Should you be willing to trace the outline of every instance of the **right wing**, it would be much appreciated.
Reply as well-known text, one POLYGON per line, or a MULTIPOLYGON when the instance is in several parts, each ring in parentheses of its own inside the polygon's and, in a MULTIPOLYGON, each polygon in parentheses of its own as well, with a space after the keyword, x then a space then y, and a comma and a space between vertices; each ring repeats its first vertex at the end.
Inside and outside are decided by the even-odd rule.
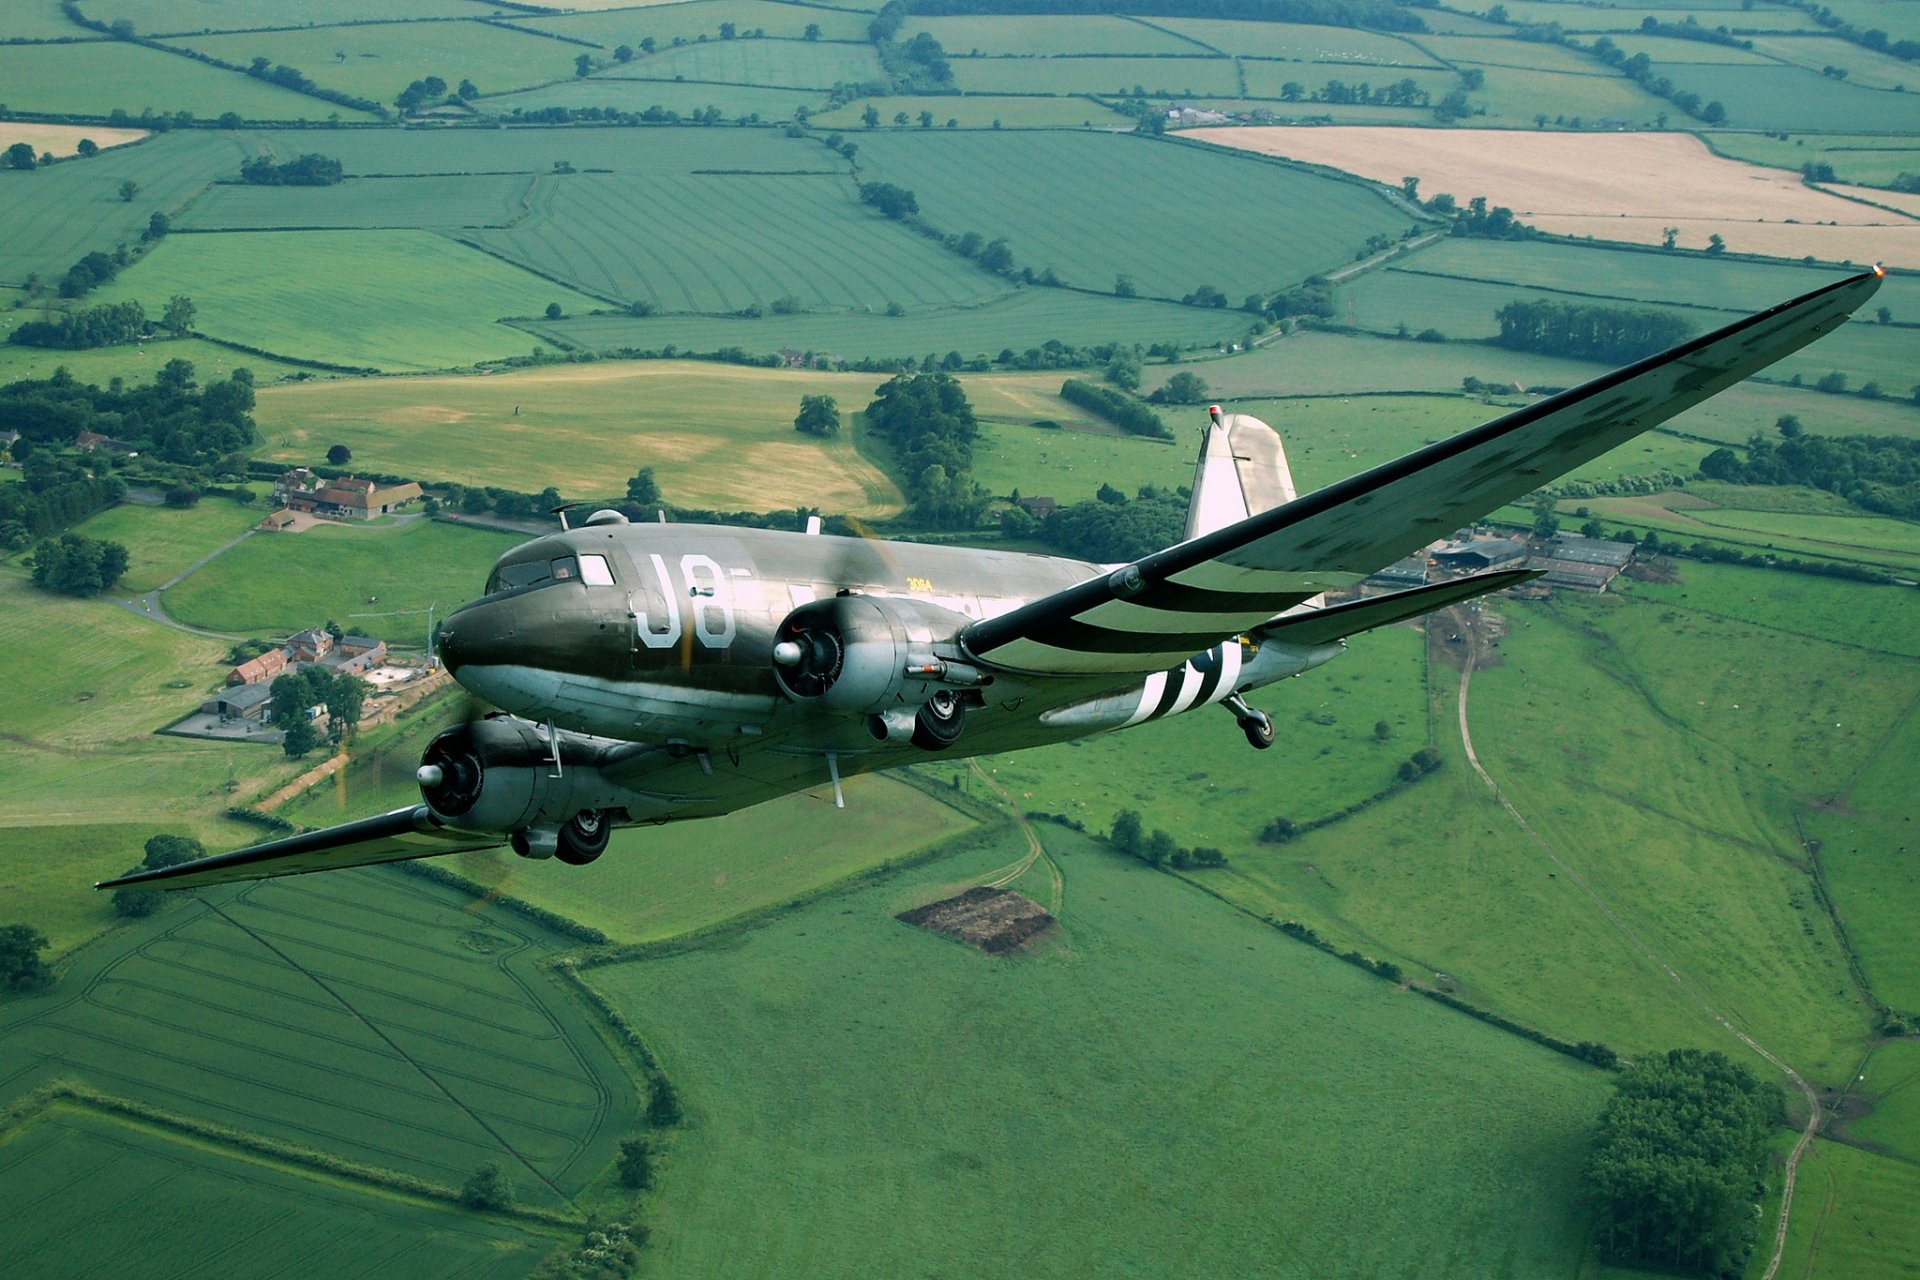
POLYGON ((1344 587, 1616 447, 1839 327, 1882 283, 1879 269, 1811 292, 1578 387, 1226 527, 1214 530, 961 631, 960 644, 973 659, 992 669, 1039 675, 1122 675, 1161 672, 1326 590, 1344 587))
POLYGON ((1315 609, 1306 609, 1284 615, 1249 631, 1252 639, 1307 646, 1331 643, 1375 628, 1410 619, 1453 604, 1545 576, 1544 571, 1523 569, 1493 571, 1315 609))
POLYGON ((139 871, 95 885, 98 890, 137 885, 166 889, 178 889, 320 871, 496 847, 506 843, 506 836, 469 833, 444 826, 426 805, 418 804, 342 825, 288 837, 156 870, 139 871))

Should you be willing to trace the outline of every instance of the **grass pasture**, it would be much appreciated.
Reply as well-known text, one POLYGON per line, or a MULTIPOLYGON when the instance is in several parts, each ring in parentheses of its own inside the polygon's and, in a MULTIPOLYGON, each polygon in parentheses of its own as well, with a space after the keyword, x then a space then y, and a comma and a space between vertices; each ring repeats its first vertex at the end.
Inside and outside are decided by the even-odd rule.
POLYGON ((477 907, 455 894, 385 868, 293 882, 255 884, 175 901, 155 917, 116 933, 75 957, 62 985, 0 1009, 8 1092, 24 1091, 62 1075, 162 1108, 456 1187, 486 1159, 505 1165, 522 1203, 555 1207, 602 1175, 638 1116, 634 1091, 582 1009, 537 967, 558 941, 525 920, 477 907))
POLYGON ((132 43, 90 41, 55 45, 0 45, 0 84, 5 84, 10 110, 48 115, 104 116, 117 107, 137 117, 145 110, 170 113, 185 111, 207 119, 232 110, 248 120, 323 120, 335 112, 352 121, 371 118, 365 113, 300 94, 237 72, 231 72, 132 43))
MULTIPOLYGON (((243 505, 225 497, 208 497, 189 509, 124 504, 102 511, 76 527, 85 536, 120 541, 129 551, 129 567, 117 590, 128 595, 152 591, 202 557, 256 526, 270 508, 264 503, 243 505)), ((256 494, 264 492, 264 487, 256 487, 256 494)))
POLYGON ((1090 55, 1190 56, 1207 51, 1204 42, 1183 36, 1171 22, 1102 15, 981 15, 908 19, 911 32, 925 30, 940 42, 949 58, 1090 55))
POLYGON ((1482 1275, 1502 1264, 1531 1275, 1574 1268, 1588 1228, 1570 1207, 1584 1132, 1604 1086, 1599 1076, 1371 979, 1077 836, 1042 827, 1049 853, 1066 877, 1062 938, 1026 957, 994 960, 887 918, 1023 854, 1019 837, 800 910, 724 945, 596 971, 591 976, 655 1044, 693 1118, 653 1207, 650 1266, 661 1274, 778 1275, 801 1269, 851 1276, 895 1275, 964 1249, 970 1270, 1067 1276, 1124 1274, 1359 1275, 1424 1268, 1433 1275, 1482 1275), (725 1227, 737 1203, 758 1204, 756 1232, 725 1227), (1209 1195, 1181 1200, 1163 1192, 1189 1183, 1211 1169, 1209 1195), (1362 1237, 1347 1225, 1362 1204, 1375 1226, 1362 1237), (1244 1139, 1285 1125, 1284 1145, 1244 1139), (1356 1140, 1374 1144, 1368 1160, 1352 1161, 1356 1140))
MULTIPOLYGON (((130 382, 150 382, 157 370, 174 357, 194 363, 199 380, 227 377, 234 368, 247 367, 262 384, 299 371, 294 365, 198 339, 173 339, 77 351, 0 344, 0 385, 19 379, 46 379, 63 366, 79 381, 106 385, 116 375, 130 382)), ((0 335, 20 318, 0 311, 0 335)))
POLYGON ((523 353, 536 343, 521 332, 495 322, 502 316, 537 314, 552 301, 574 311, 600 305, 596 300, 426 231, 243 233, 171 236, 112 285, 92 295, 99 301, 141 300, 150 315, 159 315, 171 294, 187 294, 197 303, 196 329, 208 336, 338 365, 396 371, 444 369, 523 353))
MULTIPOLYGON (((1575 386, 1595 376, 1600 368, 1588 362, 1453 343, 1435 344, 1359 335, 1303 332, 1274 339, 1241 356, 1148 367, 1142 389, 1149 392, 1183 369, 1200 375, 1215 396, 1238 400, 1293 395, 1340 395, 1383 391, 1458 393, 1467 375, 1530 386, 1575 386)), ((1486 412, 1490 418, 1505 410, 1497 405, 1486 412)))
POLYGON ((1895 1276, 1920 1246, 1920 1220, 1909 1209, 1920 1197, 1920 1169, 1909 1160, 1888 1159, 1838 1142, 1817 1140, 1800 1166, 1794 1212, 1781 1273, 1842 1277, 1881 1275, 1895 1276))
POLYGON ((1738 508, 1726 510, 1681 490, 1651 495, 1598 497, 1578 500, 1604 523, 1615 523, 1639 531, 1652 530, 1693 542, 1730 546, 1746 552, 1774 552, 1787 556, 1839 561, 1907 574, 1920 571, 1920 559, 1910 550, 1912 525, 1864 516, 1833 516, 1822 517, 1738 508), (1858 519, 1858 526, 1834 523, 1858 519))
POLYGON ((408 524, 369 527, 323 524, 302 533, 252 537, 184 580, 161 597, 169 614, 192 625, 235 634, 287 635, 331 617, 352 631, 408 647, 424 647, 427 609, 437 603, 440 613, 477 596, 495 559, 525 537, 422 519, 408 524))
POLYGON ((1744 128, 1780 131, 1845 131, 1857 129, 1863 120, 1872 120, 1888 134, 1920 134, 1920 100, 1913 95, 1835 81, 1803 66, 1659 65, 1655 69, 1707 99, 1722 101, 1727 111, 1727 124, 1744 128))
POLYGON ((1180 97, 1229 96, 1239 92, 1234 62, 1224 57, 1065 57, 959 58, 952 61, 954 83, 962 92, 988 94, 1128 94, 1137 86, 1151 93, 1171 93, 1180 97))
POLYGON ((1333 179, 1138 137, 1080 133, 936 133, 931 138, 884 131, 860 139, 863 170, 916 191, 923 218, 947 232, 1006 238, 1018 264, 1053 268, 1067 283, 1098 290, 1111 290, 1116 274, 1131 275, 1141 295, 1179 298, 1208 283, 1236 302, 1255 290, 1276 288, 1350 260, 1369 234, 1399 235, 1407 220, 1369 190, 1333 179), (1246 226, 1241 214, 1249 207, 1288 209, 1285 225, 1246 226), (1240 235, 1167 235, 1166 228, 1202 224, 1245 227, 1240 235), (1089 238, 1083 229, 1097 225, 1109 228, 1103 239, 1089 238), (998 176, 1018 172, 1022 182, 1009 185, 998 176))
POLYGON ((1855 1087, 1872 1099, 1870 1112, 1844 1121, 1846 1136, 1873 1144, 1911 1160, 1920 1157, 1920 1042, 1908 1039, 1884 1041, 1874 1049, 1861 1074, 1867 1077, 1855 1087))
POLYGON ((88 38, 93 39, 103 38, 72 23, 59 8, 58 0, 18 0, 0 13, 0 39, 28 41, 88 38))
MULTIPOLYGON (((1190 449, 1173 443, 1085 430, 1055 430, 1039 428, 1023 423, 983 424, 981 437, 974 448, 974 478, 995 494, 1006 495, 1018 489, 1025 496, 1044 494, 1065 503, 1090 500, 1102 485, 1110 483, 1130 495, 1148 483, 1170 488, 1191 482, 1193 461, 1190 449)), ((1161 410, 1164 419, 1179 434, 1178 424, 1192 411, 1161 410)), ((1084 417, 1084 412, 1067 405, 1068 412, 1084 417)))
MULTIPOLYGON (((846 172, 845 162, 812 142, 792 139, 775 130, 651 127, 646 129, 579 126, 427 130, 342 130, 326 136, 327 153, 341 160, 348 177, 431 177, 448 174, 483 175, 510 173, 550 176, 563 160, 581 171, 682 174, 703 170, 787 172, 798 170, 846 172)), ((298 130, 258 130, 242 135, 251 143, 285 160, 312 149, 313 134, 298 130)))
POLYGON ((329 187, 285 187, 224 184, 211 187, 180 221, 180 230, 447 229, 508 225, 542 197, 541 185, 563 180, 517 173, 428 177, 354 178, 329 187))
MULTIPOLYGON (((1412 41, 1398 36, 1349 28, 1305 24, 1195 18, 1153 18, 1150 24, 1227 55, 1248 59, 1272 59, 1292 63, 1348 64, 1368 68, 1437 67, 1436 61, 1412 41)), ((1293 77, 1314 86, 1311 76, 1350 77, 1333 70, 1296 68, 1293 77)))
POLYGON ((1081 346, 1111 342, 1172 343, 1180 347, 1221 344, 1244 338, 1249 323, 1242 313, 1138 299, 1129 299, 1029 287, 972 305, 920 306, 893 317, 875 310, 814 312, 746 318, 713 315, 632 317, 605 314, 524 324, 529 331, 558 342, 592 351, 659 351, 671 345, 693 352, 738 347, 755 355, 787 349, 845 358, 941 355, 958 349, 965 356, 996 356, 1002 350, 1024 351, 1054 339, 1081 346))
POLYGON ((1733 131, 1705 133, 1704 137, 1716 153, 1753 163, 1795 170, 1812 160, 1831 164, 1841 182, 1885 185, 1904 172, 1920 172, 1920 139, 1874 134, 1840 134, 1796 135, 1783 139, 1770 135, 1733 131))
POLYGON ((613 66, 602 78, 702 82, 723 85, 752 85, 823 90, 840 83, 861 83, 885 78, 871 46, 838 42, 758 39, 709 41, 662 49, 651 55, 640 54, 629 64, 613 66))
MULTIPOLYGON (((88 16, 109 22, 128 19, 142 35, 179 35, 231 29, 282 28, 352 24, 394 19, 396 11, 382 0, 249 0, 241 5, 232 0, 95 0, 84 9, 88 16)), ((410 0, 405 11, 406 19, 473 18, 509 11, 481 0, 410 0)))
POLYGON ((858 98, 834 109, 813 115, 812 122, 816 127, 849 130, 861 127, 865 109, 871 105, 887 123, 900 111, 908 112, 917 130, 920 110, 933 111, 937 128, 952 120, 957 128, 986 129, 998 124, 1006 128, 1052 129, 1082 127, 1130 129, 1130 120, 1089 96, 1028 95, 1024 96, 971 94, 933 98, 908 95, 858 98))
POLYGON ((1884 653, 1920 659, 1920 594, 1905 588, 1864 584, 1737 566, 1684 562, 1679 564, 1680 582, 1670 584, 1619 578, 1609 590, 1654 605, 1711 615, 1884 653))
POLYGON ((598 76, 585 79, 569 79, 540 87, 476 100, 474 108, 484 114, 506 118, 517 110, 533 113, 557 107, 572 110, 600 107, 638 113, 657 107, 686 116, 715 107, 725 118, 737 120, 755 116, 770 121, 789 120, 802 105, 812 111, 826 104, 825 91, 671 80, 643 80, 598 76))
POLYGON ((516 26, 599 43, 611 50, 624 43, 638 50, 642 39, 651 36, 664 49, 677 37, 692 41, 704 35, 718 40, 721 23, 732 22, 741 31, 761 29, 771 38, 800 39, 809 25, 819 25, 823 40, 866 43, 871 14, 852 6, 829 8, 767 0, 692 0, 688 2, 641 5, 566 5, 575 12, 553 17, 515 16, 516 26))
POLYGON ((541 188, 533 214, 511 229, 471 231, 465 239, 544 275, 570 281, 596 296, 649 301, 663 311, 726 313, 792 296, 808 307, 884 307, 891 301, 917 306, 978 302, 1003 291, 1005 286, 972 264, 857 203, 851 184, 834 174, 806 173, 797 176, 586 174, 541 188), (655 216, 637 221, 634 210, 651 210, 655 216))
POLYGON ((235 1156, 131 1122, 63 1105, 0 1144, 0 1187, 22 1210, 8 1230, 9 1251, 50 1275, 81 1275, 123 1269, 132 1257, 146 1267, 170 1266, 192 1274, 221 1274, 241 1256, 255 1275, 276 1267, 313 1274, 491 1280, 518 1280, 555 1247, 555 1239, 507 1222, 365 1191, 235 1156))

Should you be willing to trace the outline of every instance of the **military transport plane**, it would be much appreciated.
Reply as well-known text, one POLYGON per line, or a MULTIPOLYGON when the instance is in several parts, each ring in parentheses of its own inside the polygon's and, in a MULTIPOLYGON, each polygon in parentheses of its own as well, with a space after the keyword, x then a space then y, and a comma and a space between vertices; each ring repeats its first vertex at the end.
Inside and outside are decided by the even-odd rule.
POLYGON ((1184 540, 1128 565, 1107 565, 1003 551, 891 543, 804 533, 630 521, 612 510, 510 550, 496 563, 482 597, 443 620, 437 653, 458 682, 503 711, 446 731, 429 743, 418 771, 422 801, 382 815, 106 882, 176 889, 508 845, 525 857, 592 863, 617 827, 700 819, 829 784, 838 804, 842 777, 926 758, 1008 751, 1122 729, 1217 703, 1233 716, 1254 747, 1271 746, 1276 729, 1243 695, 1334 659, 1348 636, 1521 582, 1527 571, 1492 572, 1335 605, 1322 599, 1636 436, 1842 325, 1881 285, 1877 267, 1320 490, 1297 495, 1278 435, 1255 418, 1211 410, 1200 448, 1184 540))

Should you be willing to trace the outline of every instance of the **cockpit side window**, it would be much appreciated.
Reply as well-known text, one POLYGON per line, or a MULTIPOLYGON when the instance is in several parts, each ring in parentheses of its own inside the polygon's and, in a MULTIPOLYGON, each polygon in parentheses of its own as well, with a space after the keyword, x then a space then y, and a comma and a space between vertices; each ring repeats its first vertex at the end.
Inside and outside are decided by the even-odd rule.
POLYGON ((606 558, 595 554, 583 554, 579 557, 581 580, 588 586, 614 586, 614 579, 606 558))
POLYGON ((554 558, 550 563, 551 577, 556 581, 576 581, 579 577, 579 570, 575 558, 571 556, 554 558))
POLYGON ((528 587, 549 581, 553 576, 549 561, 539 560, 501 566, 497 571, 496 590, 509 590, 528 587))

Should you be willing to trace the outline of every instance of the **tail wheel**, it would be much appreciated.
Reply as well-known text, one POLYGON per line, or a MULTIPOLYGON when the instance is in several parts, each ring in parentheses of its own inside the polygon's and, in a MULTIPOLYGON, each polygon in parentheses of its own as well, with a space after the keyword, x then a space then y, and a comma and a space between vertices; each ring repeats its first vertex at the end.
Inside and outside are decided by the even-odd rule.
POLYGON ((583 866, 595 861, 606 849, 610 840, 612 825, 600 810, 585 809, 576 814, 559 829, 555 858, 570 865, 583 866))
POLYGON ((959 739, 964 726, 966 708, 957 695, 948 690, 941 690, 916 713, 912 742, 923 750, 934 751, 944 750, 959 739))

